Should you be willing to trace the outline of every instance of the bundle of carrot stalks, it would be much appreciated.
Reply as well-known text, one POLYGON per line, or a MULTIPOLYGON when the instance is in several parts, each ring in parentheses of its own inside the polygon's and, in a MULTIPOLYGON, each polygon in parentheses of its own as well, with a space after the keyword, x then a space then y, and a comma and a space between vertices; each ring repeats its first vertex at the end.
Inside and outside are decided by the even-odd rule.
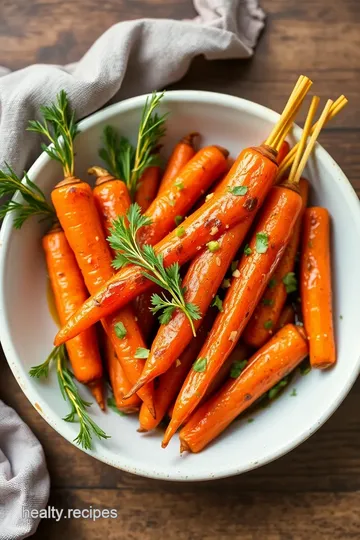
MULTIPOLYGON (((49 275, 62 328, 55 339, 55 348, 45 363, 32 369, 32 376, 46 376, 53 361, 61 386, 72 409, 67 420, 79 419, 81 430, 76 442, 89 449, 93 436, 103 439, 108 436, 88 416, 88 403, 83 400, 66 364, 68 358, 77 381, 88 385, 101 408, 106 408, 104 378, 108 378, 113 396, 108 399, 108 405, 125 414, 139 413, 139 432, 149 432, 170 416, 162 445, 166 446, 180 427, 181 451, 198 452, 220 434, 239 414, 264 395, 283 386, 284 378, 309 355, 311 367, 324 369, 336 362, 332 317, 329 216, 324 208, 307 208, 309 182, 301 176, 323 126, 347 104, 346 97, 328 101, 317 122, 313 123, 320 98, 313 97, 299 143, 291 148, 286 138, 313 82, 300 76, 276 125, 263 145, 242 150, 233 164, 226 149, 215 144, 195 150, 198 133, 186 134, 175 147, 163 172, 158 149, 165 134, 166 117, 156 113, 163 94, 155 94, 146 101, 140 123, 136 148, 111 126, 106 126, 100 156, 107 168, 89 163, 89 173, 96 177, 95 188, 75 176, 74 140, 78 131, 64 91, 54 106, 42 108, 44 123, 32 122, 29 129, 42 134, 54 144, 46 152, 62 164, 64 179, 52 189, 52 206, 28 179, 24 201, 34 208, 26 215, 45 214, 55 223, 43 240, 49 275), (302 321, 295 323, 293 302, 300 289, 302 321), (295 263, 300 249, 300 265, 295 263), (62 143, 56 138, 62 132, 62 143)), ((14 172, 0 173, 0 182, 10 182, 14 172)), ((5 212, 22 210, 8 206, 5 212)))

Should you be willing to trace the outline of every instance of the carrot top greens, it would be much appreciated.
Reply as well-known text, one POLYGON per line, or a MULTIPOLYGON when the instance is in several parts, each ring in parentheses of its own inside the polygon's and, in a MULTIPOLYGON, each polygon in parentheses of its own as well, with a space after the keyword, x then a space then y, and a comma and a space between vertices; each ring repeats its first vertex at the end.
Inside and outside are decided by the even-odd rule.
POLYGON ((155 112, 165 92, 160 93, 153 93, 151 97, 146 99, 142 114, 138 131, 136 147, 135 148, 127 138, 119 135, 113 126, 105 126, 103 137, 104 147, 100 149, 99 155, 106 164, 110 172, 116 177, 123 180, 127 186, 131 197, 133 200, 138 187, 140 178, 146 168, 159 164, 159 159, 156 151, 159 141, 165 134, 165 127, 164 125, 167 114, 159 115, 155 112))
POLYGON ((184 297, 184 291, 181 284, 180 269, 177 262, 165 269, 163 262, 163 256, 155 253, 154 248, 149 245, 140 246, 137 240, 137 234, 140 228, 151 224, 151 219, 141 214, 140 206, 135 203, 131 205, 126 217, 120 217, 114 220, 109 242, 113 250, 117 252, 113 265, 118 270, 128 264, 138 265, 144 269, 144 275, 170 294, 170 299, 164 294, 152 294, 152 311, 156 313, 160 312, 159 320, 161 324, 169 323, 173 313, 177 309, 181 309, 188 319, 195 336, 195 330, 193 321, 201 318, 198 307, 194 304, 187 302, 184 297))

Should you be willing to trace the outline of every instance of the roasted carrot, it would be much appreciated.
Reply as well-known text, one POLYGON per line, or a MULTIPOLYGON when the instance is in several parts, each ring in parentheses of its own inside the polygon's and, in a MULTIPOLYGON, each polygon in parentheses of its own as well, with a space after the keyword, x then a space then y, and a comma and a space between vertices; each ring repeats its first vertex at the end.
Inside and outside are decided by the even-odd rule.
MULTIPOLYGON (((47 267, 56 307, 60 323, 64 324, 88 296, 84 281, 72 251, 60 226, 56 225, 43 237, 42 243, 46 258, 47 267)), ((102 364, 98 346, 95 328, 90 328, 65 344, 76 379, 83 384, 95 383, 92 388, 98 388, 98 380, 102 379, 103 371, 102 364)), ((103 408, 105 399, 97 393, 99 404, 103 408)))
MULTIPOLYGON (((198 306, 201 314, 205 315, 221 284, 230 265, 233 260, 253 220, 249 219, 226 232, 216 241, 210 242, 207 248, 201 252, 191 263, 184 277, 183 284, 185 291, 185 300, 198 306)), ((168 324, 161 325, 152 345, 149 357, 146 361, 143 371, 139 380, 132 390, 131 394, 156 377, 166 372, 188 345, 193 336, 192 330, 189 322, 183 311, 177 310, 168 324)), ((195 330, 199 327, 202 320, 194 321, 195 330)))
POLYGON ((199 330, 196 337, 190 343, 174 364, 158 379, 154 394, 154 404, 156 412, 156 419, 151 415, 146 406, 141 406, 139 418, 140 425, 139 432, 149 431, 157 427, 166 414, 169 407, 176 397, 185 379, 205 340, 214 320, 214 313, 209 312, 199 330))
MULTIPOLYGON (((294 113, 299 107, 311 84, 307 78, 300 78, 277 124, 270 135, 265 146, 243 150, 238 157, 228 175, 226 185, 200 208, 187 218, 183 224, 178 227, 155 246, 155 253, 163 255, 163 265, 168 266, 175 262, 181 265, 192 259, 199 249, 208 242, 214 240, 231 227, 247 219, 260 208, 275 178, 278 169, 276 161, 277 152, 272 149, 271 145, 279 145, 276 135, 282 130, 284 137, 287 133, 282 126, 294 117, 294 113)), ((136 296, 149 288, 152 282, 144 277, 141 267, 131 266, 121 270, 95 295, 88 300, 78 312, 61 330, 55 338, 55 344, 61 344, 110 313, 125 305, 136 296)))
POLYGON ((196 362, 187 377, 176 401, 171 421, 166 431, 163 443, 164 448, 175 432, 188 418, 199 404, 220 368, 234 348, 255 308, 273 272, 283 253, 290 238, 291 232, 301 208, 301 196, 295 191, 280 186, 273 187, 268 196, 249 244, 251 254, 242 256, 238 267, 224 301, 223 306, 223 311, 219 313, 207 340, 202 349, 196 362))
MULTIPOLYGON (((90 293, 93 294, 113 275, 112 256, 106 240, 100 218, 90 186, 78 179, 70 177, 59 183, 52 192, 52 200, 58 217, 84 277, 85 283, 90 293)), ((141 374, 144 361, 135 357, 136 349, 146 347, 133 311, 131 306, 127 306, 106 320, 101 321, 114 347, 118 358, 130 382, 134 384, 141 374)), ((138 394, 153 413, 152 387, 146 386, 138 394)))
POLYGON ((192 132, 181 139, 174 148, 172 153, 168 161, 159 189, 159 195, 166 191, 174 182, 184 167, 194 156, 196 152, 194 145, 194 139, 198 137, 200 133, 192 132))
POLYGON ((330 218, 327 210, 319 207, 307 208, 304 214, 303 225, 301 260, 300 276, 301 292, 301 303, 305 330, 309 340, 310 350, 310 362, 312 367, 324 369, 333 365, 336 361, 336 356, 333 323, 330 252, 330 218))
POLYGON ((147 210, 156 196, 158 191, 161 173, 160 166, 155 166, 148 167, 141 176, 135 196, 135 202, 139 205, 143 212, 147 210))
POLYGON ((290 151, 290 146, 288 142, 286 141, 284 141, 281 146, 278 153, 277 160, 279 165, 281 164, 290 151))
POLYGON ((295 313, 294 308, 290 305, 286 305, 283 309, 278 320, 276 325, 274 329, 274 333, 275 333, 286 325, 289 324, 293 324, 295 321, 295 313))
MULTIPOLYGON (((117 357, 111 342, 106 335, 104 341, 105 354, 110 381, 114 396, 117 408, 122 412, 126 414, 130 414, 139 410, 140 409, 141 401, 137 395, 132 396, 130 399, 124 400, 123 397, 129 390, 131 386, 117 357)), ((144 407, 148 412, 148 409, 144 403, 144 407)))
POLYGON ((300 335, 295 326, 289 324, 283 328, 249 360, 248 365, 237 379, 229 380, 217 394, 199 408, 180 432, 181 451, 198 452, 204 448, 222 432, 226 429, 235 418, 294 369, 308 355, 308 346, 306 340, 300 335))
POLYGON ((333 102, 329 99, 318 122, 318 127, 314 132, 308 145, 305 149, 312 122, 320 99, 315 96, 312 100, 293 168, 286 183, 282 186, 272 188, 265 203, 249 245, 248 255, 245 253, 240 261, 237 273, 226 296, 223 306, 223 312, 219 314, 197 361, 186 379, 175 404, 172 418, 164 437, 162 445, 166 447, 171 438, 179 427, 186 421, 196 408, 219 369, 235 346, 264 291, 271 276, 281 258, 290 239, 292 231, 303 205, 298 189, 300 177, 333 102))
POLYGON ((146 216, 152 220, 151 225, 144 227, 140 232, 140 242, 144 244, 149 244, 154 245, 161 240, 171 231, 176 227, 176 217, 180 215, 184 217, 192 207, 198 198, 227 168, 226 158, 228 154, 225 149, 215 146, 208 146, 198 151, 182 170, 173 184, 169 184, 167 188, 153 202, 145 213, 146 216))
POLYGON ((290 241, 272 277, 269 288, 267 288, 245 330, 243 336, 244 341, 249 345, 255 348, 260 348, 269 338, 273 333, 282 310, 285 304, 288 292, 296 291, 297 283, 294 273, 295 261, 299 246, 302 219, 302 215, 307 203, 309 186, 308 182, 302 178, 299 183, 299 189, 303 204, 301 212, 295 224, 290 241))

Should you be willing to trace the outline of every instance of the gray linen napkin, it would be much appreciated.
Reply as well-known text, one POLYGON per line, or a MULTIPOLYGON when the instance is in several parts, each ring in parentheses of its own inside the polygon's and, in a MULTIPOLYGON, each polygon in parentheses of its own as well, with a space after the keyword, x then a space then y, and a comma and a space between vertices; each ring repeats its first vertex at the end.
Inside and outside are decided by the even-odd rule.
MULTIPOLYGON (((78 118, 85 117, 105 105, 109 100, 114 101, 160 89, 178 80, 186 73, 193 58, 203 54, 207 59, 246 58, 251 56, 259 34, 264 24, 264 14, 256 0, 193 0, 198 16, 191 21, 143 19, 116 24, 101 36, 78 63, 65 66, 34 65, 13 73, 0 67, 0 168, 7 162, 20 174, 39 152, 39 139, 25 131, 29 119, 36 118, 40 105, 52 102, 61 88, 67 91, 78 118)), ((48 500, 49 480, 41 446, 16 414, 0 402, 0 540, 15 540, 26 537, 36 529, 37 521, 26 520, 22 515, 22 506, 26 505, 35 509, 41 508, 48 500)))

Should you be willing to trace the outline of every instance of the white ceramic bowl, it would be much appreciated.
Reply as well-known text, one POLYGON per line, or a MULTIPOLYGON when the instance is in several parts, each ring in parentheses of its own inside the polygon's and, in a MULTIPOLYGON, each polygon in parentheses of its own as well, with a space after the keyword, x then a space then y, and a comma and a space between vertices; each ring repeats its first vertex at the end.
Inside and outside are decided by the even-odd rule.
MULTIPOLYGON (((309 165, 308 176, 312 182, 311 203, 326 206, 332 217, 332 254, 334 297, 334 313, 338 359, 336 367, 328 372, 313 371, 308 376, 295 378, 287 391, 268 408, 256 413, 254 422, 238 421, 202 453, 180 457, 178 438, 174 438, 166 451, 160 448, 161 433, 142 435, 137 433, 137 418, 118 417, 112 410, 103 415, 94 404, 91 410, 94 420, 112 437, 107 441, 95 443, 91 455, 113 466, 139 475, 170 480, 205 480, 238 474, 269 462, 291 450, 317 430, 336 409, 349 391, 359 372, 360 360, 360 345, 358 337, 360 316, 360 219, 359 202, 350 184, 338 166, 322 147, 318 145, 309 165), (297 391, 297 397, 289 397, 293 386, 297 391)), ((28 374, 29 368, 43 361, 51 349, 56 327, 49 313, 46 295, 47 280, 41 241, 45 227, 32 218, 20 231, 13 230, 11 217, 7 217, 1 230, 0 271, 0 337, 9 364, 24 393, 48 423, 70 442, 77 435, 78 425, 66 423, 62 420, 68 409, 59 392, 54 374, 45 382, 31 379, 28 374)), ((263 141, 278 117, 277 113, 251 102, 221 94, 193 91, 167 92, 162 109, 170 112, 165 149, 168 153, 174 143, 190 129, 203 133, 203 143, 216 143, 228 148, 234 156, 245 146, 258 144, 263 141)), ((103 127, 109 123, 120 128, 123 133, 134 138, 145 96, 141 96, 116 104, 93 115, 80 123, 81 132, 76 143, 76 168, 78 176, 87 179, 86 169, 96 161, 103 127)), ((47 194, 61 177, 59 166, 42 153, 28 174, 47 194)))

